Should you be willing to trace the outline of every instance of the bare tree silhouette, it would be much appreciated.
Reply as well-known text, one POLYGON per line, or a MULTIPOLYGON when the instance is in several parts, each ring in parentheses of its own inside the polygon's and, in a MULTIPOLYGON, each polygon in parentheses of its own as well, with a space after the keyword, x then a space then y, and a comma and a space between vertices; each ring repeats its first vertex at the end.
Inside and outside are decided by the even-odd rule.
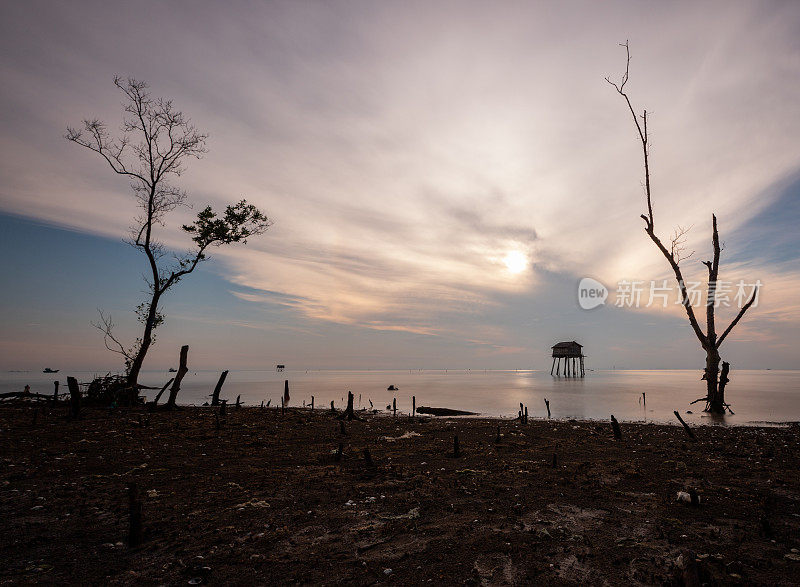
POLYGON ((708 270, 706 309, 706 332, 702 330, 699 324, 687 292, 686 282, 683 277, 680 263, 692 256, 693 253, 685 254, 685 236, 689 229, 678 227, 671 239, 670 248, 665 246, 655 232, 651 188, 649 151, 648 114, 647 110, 643 110, 641 116, 637 114, 625 90, 629 78, 631 54, 628 41, 621 45, 626 51, 626 69, 619 82, 615 82, 608 78, 604 78, 624 99, 635 124, 642 147, 645 181, 647 213, 640 216, 645 221, 645 232, 668 261, 677 281, 681 295, 681 301, 686 311, 690 324, 706 355, 706 365, 703 379, 706 379, 707 396, 696 401, 706 401, 705 411, 722 415, 730 407, 725 400, 725 387, 728 382, 729 363, 723 361, 721 375, 720 370, 721 359, 719 349, 721 345, 757 298, 758 286, 754 287, 753 293, 747 303, 743 305, 737 315, 718 338, 715 321, 715 302, 719 271, 721 249, 716 216, 712 214, 712 239, 713 255, 712 260, 702 262, 708 270))
POLYGON ((137 386, 139 373, 147 353, 154 340, 154 330, 165 321, 159 304, 165 293, 206 259, 208 248, 240 242, 245 243, 248 237, 263 233, 273 222, 246 200, 227 206, 220 215, 209 206, 200 211, 192 224, 181 227, 195 242, 194 249, 166 260, 168 250, 156 237, 157 227, 165 225, 166 216, 178 207, 187 204, 187 193, 170 182, 180 176, 187 160, 200 158, 206 151, 207 135, 199 132, 182 112, 174 108, 172 100, 151 97, 146 83, 131 78, 124 80, 115 76, 114 83, 125 95, 123 124, 120 137, 112 137, 104 123, 96 119, 84 119, 82 129, 68 128, 64 138, 100 155, 115 173, 128 179, 141 212, 133 221, 129 243, 146 255, 149 267, 147 299, 137 307, 136 313, 143 326, 142 335, 127 349, 114 334, 112 318, 100 312, 100 321, 92 324, 103 332, 106 348, 124 356, 128 385, 137 386))

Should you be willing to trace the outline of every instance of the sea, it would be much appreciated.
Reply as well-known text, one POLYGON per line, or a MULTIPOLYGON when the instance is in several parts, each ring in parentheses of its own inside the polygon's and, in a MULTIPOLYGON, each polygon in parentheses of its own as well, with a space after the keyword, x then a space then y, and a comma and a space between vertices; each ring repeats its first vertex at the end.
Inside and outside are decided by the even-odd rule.
MULTIPOLYGON (((687 422, 695 424, 748 425, 772 425, 800 422, 800 370, 734 370, 725 396, 734 413, 720 417, 703 413, 704 402, 690 403, 706 394, 699 370, 588 370, 584 378, 553 377, 548 371, 530 370, 274 370, 230 370, 220 396, 233 404, 240 395, 243 405, 280 407, 285 381, 289 382, 290 406, 310 406, 313 398, 316 409, 330 409, 331 400, 337 409, 344 408, 349 390, 354 393, 356 409, 376 409, 386 414, 395 399, 399 415, 411 413, 413 396, 417 407, 444 407, 474 412, 483 417, 516 418, 521 404, 527 407, 529 418, 547 418, 545 399, 549 401, 551 418, 608 421, 612 414, 620 421, 636 422, 677 423, 673 412, 677 409, 687 422)), ((89 382, 98 373, 61 370, 55 374, 29 371, 0 373, 0 392, 20 391, 28 384, 33 392, 52 394, 55 380, 60 380, 61 392, 66 392, 66 377, 71 374, 81 382, 89 382)), ((178 398, 179 405, 202 405, 208 401, 219 376, 219 371, 189 371, 183 381, 178 398)), ((139 383, 155 387, 162 387, 174 374, 163 371, 143 371, 139 383)), ((157 391, 145 389, 142 394, 151 400, 157 391)))

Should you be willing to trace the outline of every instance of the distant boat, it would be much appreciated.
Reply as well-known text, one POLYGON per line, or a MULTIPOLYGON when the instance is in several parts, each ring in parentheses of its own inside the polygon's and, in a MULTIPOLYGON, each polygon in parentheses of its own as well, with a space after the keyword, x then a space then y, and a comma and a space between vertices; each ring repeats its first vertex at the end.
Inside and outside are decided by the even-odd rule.
POLYGON ((56 369, 54 370, 48 367, 43 370, 43 373, 58 373, 60 369, 56 369))
POLYGON ((172 373, 177 372, 177 369, 173 368, 169 368, 168 371, 168 372, 172 373))

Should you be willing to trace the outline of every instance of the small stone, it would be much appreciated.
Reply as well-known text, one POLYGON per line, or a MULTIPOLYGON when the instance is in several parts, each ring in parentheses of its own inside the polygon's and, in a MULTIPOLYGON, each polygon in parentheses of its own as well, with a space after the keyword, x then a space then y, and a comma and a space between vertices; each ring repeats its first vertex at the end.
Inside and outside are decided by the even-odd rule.
POLYGON ((384 569, 383 573, 388 576, 389 575, 391 575, 393 571, 392 570, 391 568, 387 568, 385 569, 384 569))

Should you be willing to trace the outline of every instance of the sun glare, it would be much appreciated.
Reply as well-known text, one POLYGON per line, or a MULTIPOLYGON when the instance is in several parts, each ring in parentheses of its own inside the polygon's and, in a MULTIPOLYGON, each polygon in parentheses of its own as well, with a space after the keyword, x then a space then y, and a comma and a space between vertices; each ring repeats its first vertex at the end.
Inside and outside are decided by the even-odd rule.
POLYGON ((518 274, 524 271, 528 265, 528 260, 525 254, 517 250, 509 252, 503 259, 503 263, 505 264, 508 271, 513 274, 518 274))

